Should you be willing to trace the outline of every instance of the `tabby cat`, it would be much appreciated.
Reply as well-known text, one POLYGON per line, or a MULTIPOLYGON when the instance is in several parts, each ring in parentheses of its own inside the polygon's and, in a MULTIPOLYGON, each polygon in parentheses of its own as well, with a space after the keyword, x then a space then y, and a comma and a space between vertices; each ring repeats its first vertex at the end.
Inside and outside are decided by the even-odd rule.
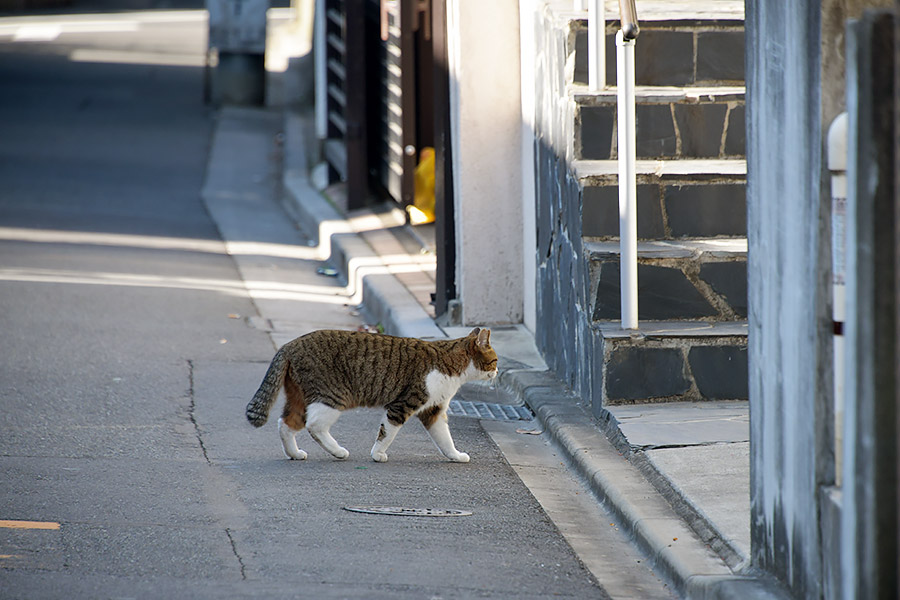
POLYGON ((329 431, 343 411, 358 407, 383 407, 385 411, 371 455, 375 461, 386 462, 388 448, 405 422, 414 415, 420 419, 440 452, 452 462, 469 462, 470 456, 456 449, 450 434, 447 416, 448 404, 460 386, 467 381, 493 379, 497 374, 497 356, 490 344, 490 330, 476 328, 467 337, 451 340, 428 341, 362 332, 323 330, 304 335, 286 344, 276 353, 258 390, 246 408, 247 419, 257 428, 264 424, 281 388, 284 387, 286 399, 279 425, 279 432, 286 457, 302 461, 308 454, 297 447, 296 436, 305 426, 317 443, 338 459, 348 458, 349 452, 337 443, 329 431))

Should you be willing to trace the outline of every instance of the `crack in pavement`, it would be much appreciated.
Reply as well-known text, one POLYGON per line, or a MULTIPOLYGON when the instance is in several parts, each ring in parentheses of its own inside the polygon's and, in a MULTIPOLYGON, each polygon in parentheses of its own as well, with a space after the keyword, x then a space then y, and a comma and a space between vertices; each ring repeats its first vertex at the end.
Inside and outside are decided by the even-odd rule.
POLYGON ((188 358, 187 362, 189 370, 189 418, 194 427, 194 431, 204 458, 208 464, 212 464, 209 457, 204 443, 196 416, 196 405, 194 383, 194 361, 188 358))
POLYGON ((238 553, 235 541, 230 528, 226 528, 225 531, 230 543, 232 551, 239 564, 240 568, 241 577, 242 581, 247 579, 246 572, 246 568, 243 560, 240 554, 238 553))

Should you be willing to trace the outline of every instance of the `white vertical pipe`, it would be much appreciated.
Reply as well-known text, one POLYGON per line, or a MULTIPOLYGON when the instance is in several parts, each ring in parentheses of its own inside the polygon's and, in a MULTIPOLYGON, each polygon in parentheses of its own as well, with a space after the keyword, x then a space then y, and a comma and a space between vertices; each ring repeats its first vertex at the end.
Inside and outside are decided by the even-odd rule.
POLYGON ((637 270, 636 161, 635 137, 636 133, 635 98, 634 40, 625 41, 621 30, 616 34, 617 58, 617 102, 618 124, 618 165, 620 257, 621 289, 621 325, 623 329, 638 329, 637 270))
POLYGON ((606 87, 605 52, 605 7, 604 0, 589 0, 588 7, 588 69, 589 89, 593 91, 601 90, 606 87))
POLYGON ((842 329, 846 319, 846 259, 847 255, 846 238, 847 201, 848 125, 848 113, 844 112, 833 121, 829 129, 827 139, 827 161, 831 176, 832 212, 832 275, 833 291, 832 310, 834 326, 833 349, 834 369, 834 426, 835 486, 842 487, 843 475, 843 430, 845 375, 845 340, 842 329))

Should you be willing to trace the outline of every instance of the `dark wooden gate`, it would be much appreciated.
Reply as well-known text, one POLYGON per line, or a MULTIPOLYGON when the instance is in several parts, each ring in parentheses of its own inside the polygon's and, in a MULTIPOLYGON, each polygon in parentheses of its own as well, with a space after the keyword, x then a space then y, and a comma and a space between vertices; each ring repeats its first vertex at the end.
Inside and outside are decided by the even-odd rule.
POLYGON ((449 301, 455 298, 455 249, 449 125, 449 81, 447 67, 445 0, 325 0, 327 65, 328 131, 324 146, 325 157, 333 172, 347 183, 348 209, 364 207, 371 200, 391 199, 404 207, 414 203, 414 175, 423 147, 435 147, 436 235, 438 262, 438 279, 435 297, 437 315, 444 314, 449 301))
POLYGON ((413 178, 421 147, 433 146, 433 62, 431 37, 431 0, 326 0, 327 38, 328 138, 325 143, 325 159, 348 186, 348 203, 350 208, 363 207, 371 196, 390 198, 404 206, 413 202, 413 178))

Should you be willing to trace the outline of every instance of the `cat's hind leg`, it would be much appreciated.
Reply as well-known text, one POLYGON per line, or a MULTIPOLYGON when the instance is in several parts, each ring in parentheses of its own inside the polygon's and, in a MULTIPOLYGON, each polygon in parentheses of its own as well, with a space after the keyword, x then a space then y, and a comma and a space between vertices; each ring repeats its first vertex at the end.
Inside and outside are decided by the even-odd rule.
POLYGON ((431 438, 439 450, 445 457, 454 462, 467 463, 470 459, 469 455, 456 449, 455 445, 449 430, 448 417, 446 412, 447 408, 442 406, 433 406, 423 410, 416 415, 422 422, 431 438))
POLYGON ((349 455, 349 451, 338 444, 330 433, 331 426, 336 422, 340 415, 340 411, 320 402, 312 402, 307 407, 307 414, 306 425, 310 434, 319 445, 338 459, 346 459, 349 455))
POLYGON ((284 452, 288 459, 297 460, 304 460, 308 457, 306 452, 298 448, 296 441, 296 435, 301 431, 292 428, 286 424, 284 418, 278 419, 278 430, 283 446, 284 452))
POLYGON ((306 415, 306 400, 301 389, 288 373, 284 385, 286 401, 283 410, 282 416, 278 422, 278 429, 285 455, 291 460, 303 460, 307 458, 307 453, 297 447, 296 435, 305 427, 306 415))

